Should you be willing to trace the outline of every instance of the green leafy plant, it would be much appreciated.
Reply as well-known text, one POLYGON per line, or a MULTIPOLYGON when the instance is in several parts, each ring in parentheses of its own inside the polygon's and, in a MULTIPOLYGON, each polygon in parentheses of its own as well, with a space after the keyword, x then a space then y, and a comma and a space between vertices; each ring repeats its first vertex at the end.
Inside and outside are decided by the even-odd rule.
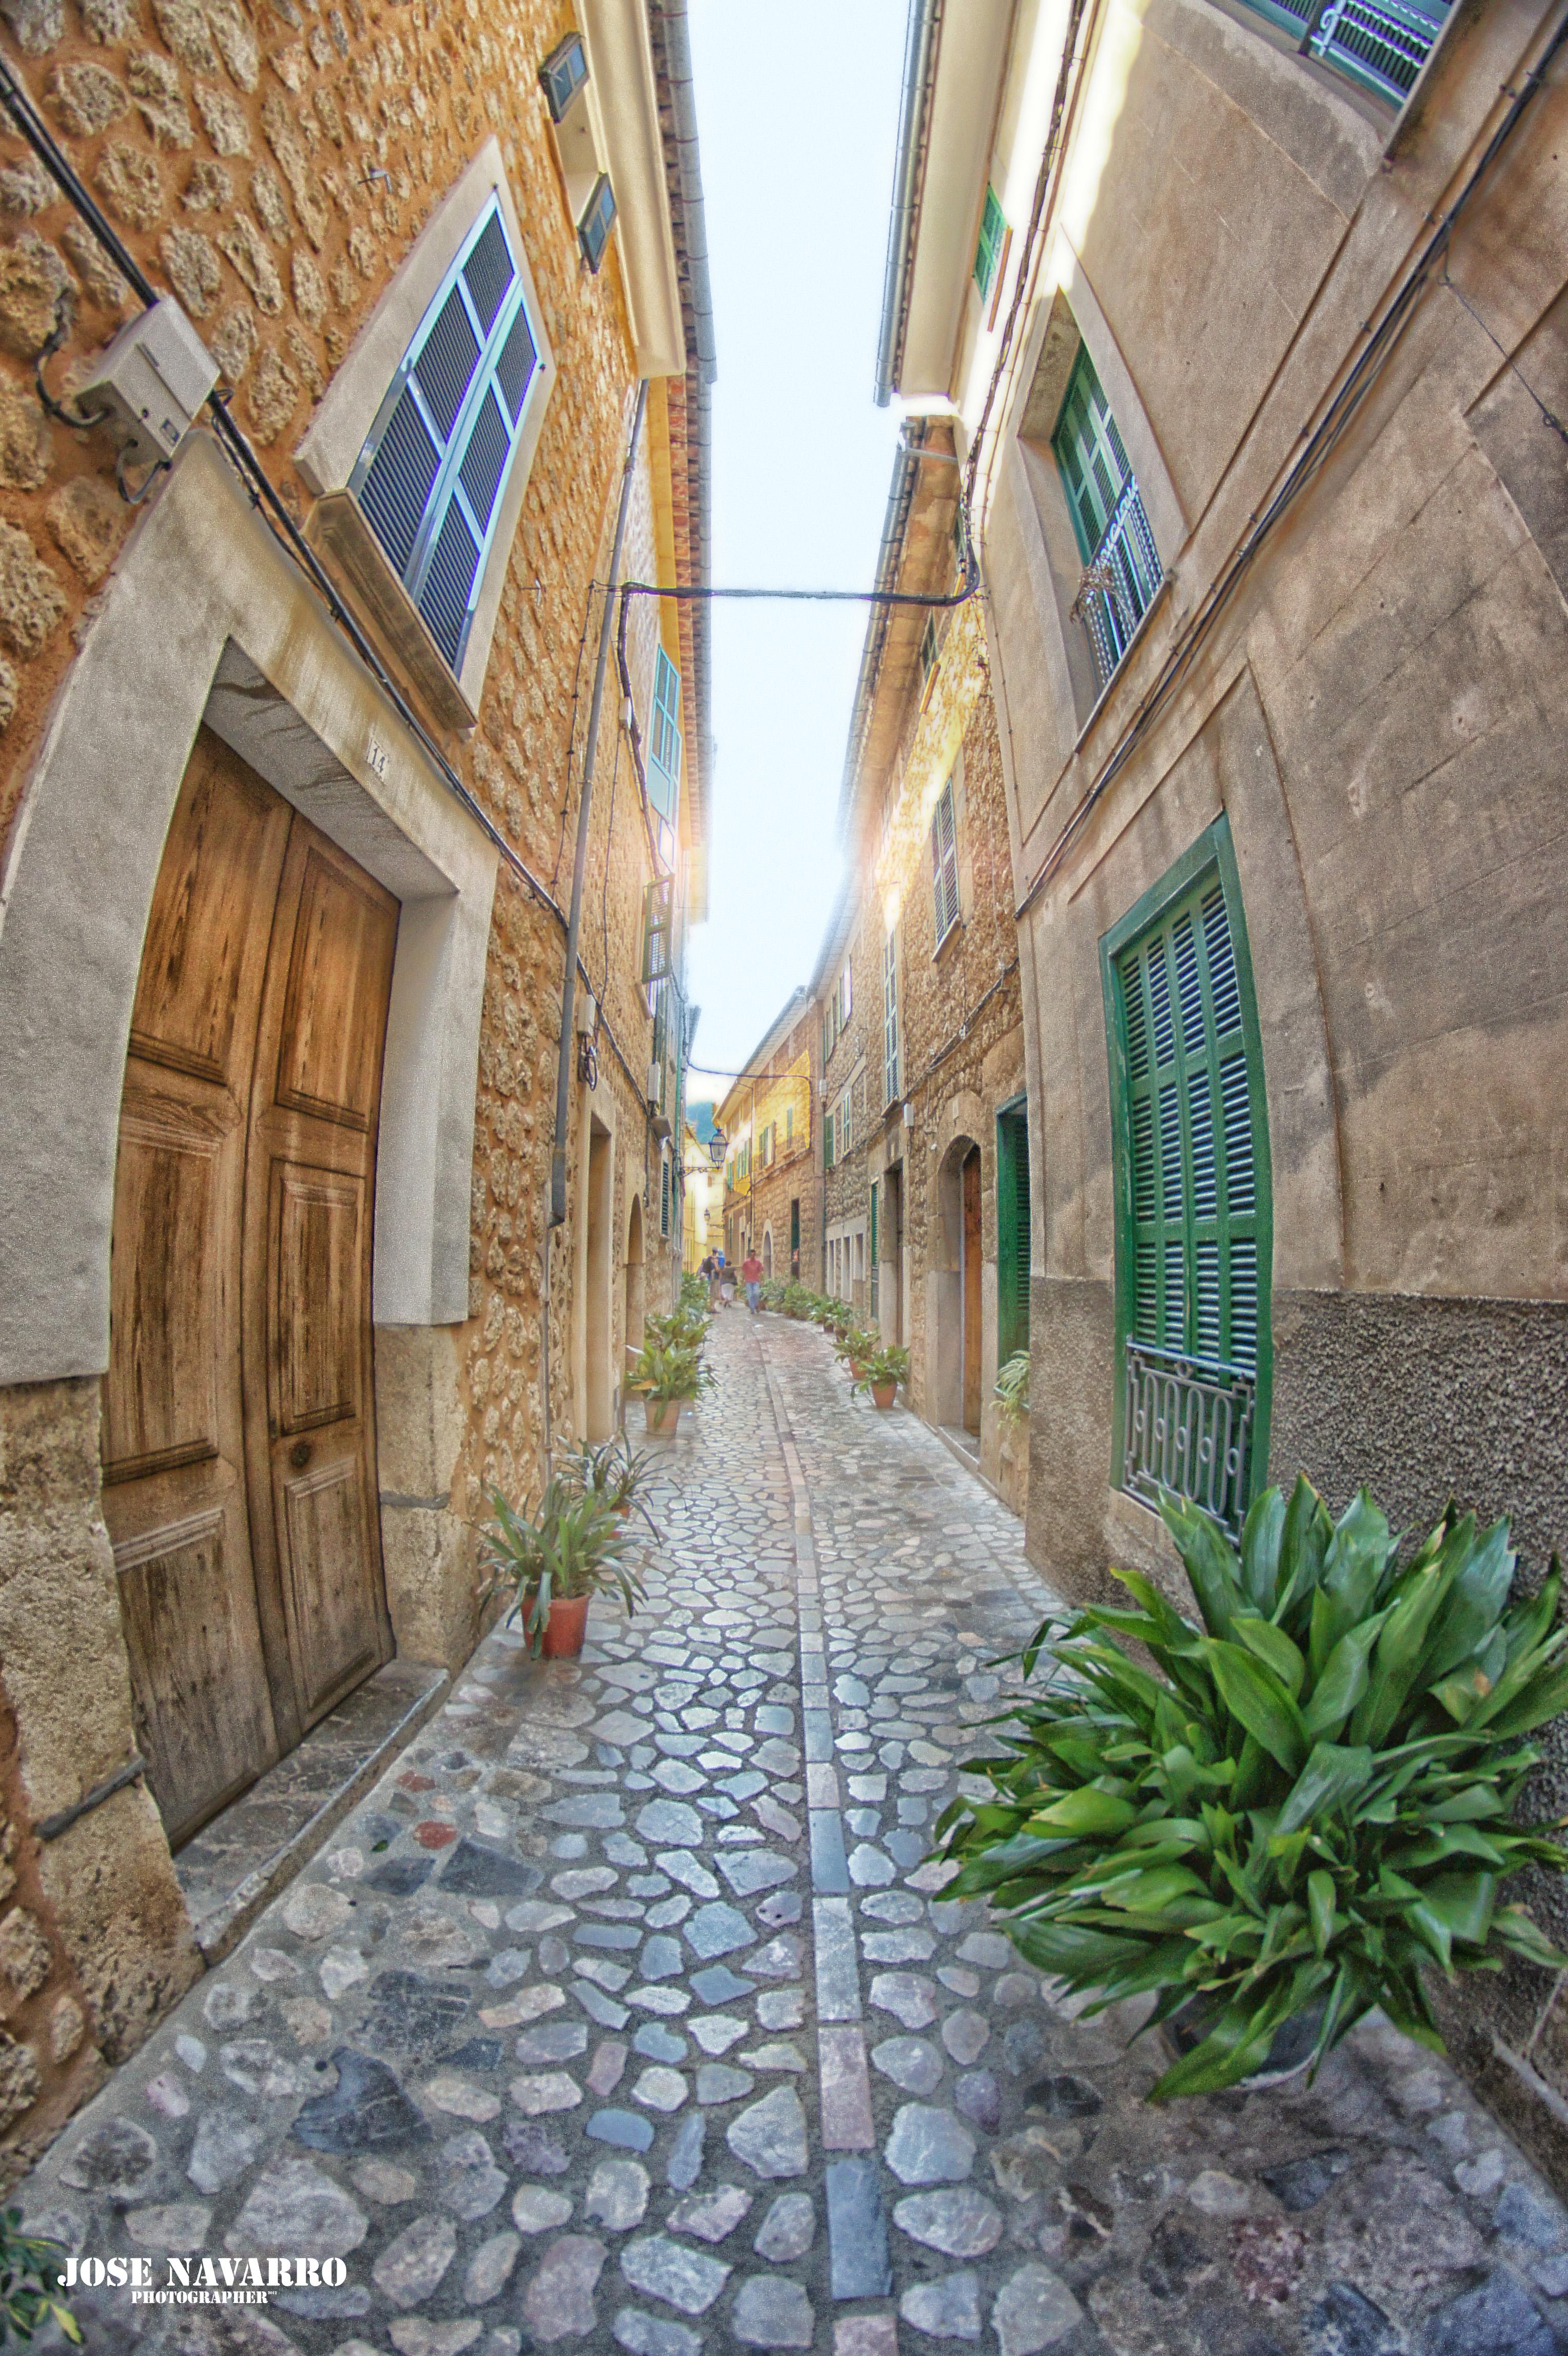
POLYGON ((1015 1423, 1026 1420, 1029 1413, 1029 1387, 1030 1359, 1027 1350, 1020 1350, 1009 1357, 1000 1367, 993 1389, 993 1395, 1005 1417, 1015 1423))
POLYGON ((656 1538, 660 1534, 642 1494, 652 1485, 658 1468, 652 1451, 636 1452, 622 1434, 598 1444, 586 1444, 568 1455, 563 1465, 563 1476, 585 1490, 601 1495, 622 1517, 635 1509, 656 1538))
POLYGON ((882 1346, 880 1333, 852 1322, 838 1328, 833 1343, 835 1355, 853 1369, 865 1365, 882 1346))
POLYGON ((689 1310, 683 1303, 667 1314, 651 1316, 645 1320, 645 1337, 660 1344, 680 1348, 701 1349, 706 1339, 710 1322, 704 1312, 689 1310))
POLYGON ((628 1387, 661 1404, 692 1400, 714 1385, 712 1372, 702 1365, 700 1347, 649 1339, 639 1355, 627 1378, 628 1387))
POLYGON ((585 1485, 571 1468, 551 1475, 532 1511, 514 1509, 497 1489, 489 1492, 493 1518, 483 1530, 481 1602, 504 1593, 512 1599, 505 1619, 519 1617, 535 1656, 540 1653, 553 1602, 607 1592, 618 1593, 629 1617, 646 1595, 642 1579, 623 1560, 628 1541, 624 1518, 604 1490, 585 1485))
POLYGON ((1567 1630, 1555 1628, 1562 1571, 1555 1558, 1540 1593, 1509 1601, 1515 1561, 1505 1520, 1483 1531, 1454 1505, 1407 1562, 1370 1494, 1361 1490, 1336 1525, 1305 1477, 1288 1500, 1271 1488, 1248 1513, 1239 1551, 1201 1510, 1166 1495, 1160 1508, 1190 1580, 1201 1623, 1187 1619, 1139 1573, 1116 1571, 1135 1609, 1092 1608, 1043 1625, 1021 1657, 1026 1677, 1046 1659, 1047 1677, 1013 1713, 1000 1754, 981 1763, 992 1795, 953 1803, 937 1826, 940 1851, 961 1865, 946 1897, 990 1896, 1025 1958, 1105 2004, 1153 1991, 1156 2022, 1195 1999, 1206 2034, 1152 2089, 1155 2098, 1210 2093, 1257 2072, 1283 2023, 1320 2005, 1312 2068, 1373 2005, 1412 2037, 1442 2051, 1423 1972, 1497 1967, 1505 1949, 1555 1970, 1564 1964, 1520 1906, 1498 1904, 1499 1882, 1529 1863, 1562 1871, 1568 1853, 1512 1814, 1538 1751, 1521 1739, 1568 1707, 1567 1630), (1160 1675, 1135 1664, 1114 1638, 1144 1645, 1160 1675))
POLYGON ((682 1274, 678 1304, 682 1310, 700 1313, 705 1311, 708 1295, 707 1280, 698 1274, 689 1271, 682 1274))
POLYGON ((862 1363, 860 1372, 852 1384, 852 1394, 857 1394, 888 1385, 908 1381, 910 1362, 908 1349, 899 1346, 875 1346, 862 1363))
POLYGON ((64 2247, 57 2241, 24 2233, 22 2209, 14 2206, 0 2213, 0 2347, 16 2340, 31 2340, 40 2326, 53 2323, 73 2347, 84 2345, 82 2330, 70 2308, 59 2295, 63 2286, 64 2247))

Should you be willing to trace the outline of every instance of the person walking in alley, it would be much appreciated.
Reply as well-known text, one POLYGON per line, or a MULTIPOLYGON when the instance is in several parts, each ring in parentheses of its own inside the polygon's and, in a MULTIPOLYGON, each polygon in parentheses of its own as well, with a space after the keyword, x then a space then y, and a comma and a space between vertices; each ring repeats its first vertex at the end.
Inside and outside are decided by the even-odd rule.
POLYGON ((711 1312, 716 1311, 720 1304, 719 1290, 719 1270, 715 1255, 710 1251, 700 1264, 699 1274, 708 1286, 708 1307, 711 1312))
POLYGON ((719 1305, 724 1308, 732 1304, 734 1294, 734 1276, 724 1252, 720 1250, 715 1256, 719 1284, 719 1305))
POLYGON ((753 1315, 757 1314, 760 1306, 760 1291, 764 1270, 762 1262, 753 1243, 748 1248, 747 1256, 742 1264, 741 1274, 746 1289, 748 1308, 753 1315))

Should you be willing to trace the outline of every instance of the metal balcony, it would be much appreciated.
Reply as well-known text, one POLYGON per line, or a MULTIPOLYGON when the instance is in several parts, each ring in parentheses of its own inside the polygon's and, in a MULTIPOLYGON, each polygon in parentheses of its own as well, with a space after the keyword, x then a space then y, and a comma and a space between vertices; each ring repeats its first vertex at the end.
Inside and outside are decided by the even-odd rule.
POLYGON ((1424 8, 1409 5, 1406 0, 1246 0, 1259 13, 1298 35, 1301 52, 1322 59, 1399 105, 1409 93, 1438 35, 1447 13, 1448 0, 1432 0, 1424 8))
POLYGON ((1090 640, 1100 687, 1103 689, 1121 662, 1140 621, 1161 584, 1162 571, 1152 530, 1134 477, 1129 477, 1119 496, 1109 524, 1082 574, 1072 612, 1082 622, 1090 640))
POLYGON ((1122 1488, 1147 1504, 1157 1506, 1162 1488, 1190 1499, 1212 1515, 1234 1537, 1239 1536, 1247 1507, 1256 1383, 1251 1373, 1162 1349, 1129 1338, 1125 1344, 1122 1488))

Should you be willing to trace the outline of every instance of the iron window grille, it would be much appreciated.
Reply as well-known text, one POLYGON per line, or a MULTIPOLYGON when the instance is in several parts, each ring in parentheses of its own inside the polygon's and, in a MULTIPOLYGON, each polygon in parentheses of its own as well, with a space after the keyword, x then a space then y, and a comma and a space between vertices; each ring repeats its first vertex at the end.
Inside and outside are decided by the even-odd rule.
POLYGON ((1447 0, 1428 0, 1428 5, 1415 5, 1409 0, 1246 0, 1256 12, 1298 37, 1299 52, 1332 65, 1351 80, 1400 106, 1412 89, 1448 16, 1447 0))
POLYGON ((1240 1370, 1206 1363, 1129 1339, 1125 1348, 1123 1417, 1123 1488, 1155 1508, 1163 1489, 1190 1499, 1208 1513, 1234 1537, 1240 1536, 1249 1499, 1256 1396, 1253 1376, 1240 1370))
POLYGON ((537 365, 538 344, 498 198, 490 199, 427 310, 393 379, 350 477, 349 488, 452 671, 459 671, 537 365))
POLYGON ((1071 613, 1085 627, 1101 690, 1109 682, 1161 584, 1162 570, 1153 533, 1124 444, 1086 347, 1079 348, 1052 442, 1084 565, 1071 613))

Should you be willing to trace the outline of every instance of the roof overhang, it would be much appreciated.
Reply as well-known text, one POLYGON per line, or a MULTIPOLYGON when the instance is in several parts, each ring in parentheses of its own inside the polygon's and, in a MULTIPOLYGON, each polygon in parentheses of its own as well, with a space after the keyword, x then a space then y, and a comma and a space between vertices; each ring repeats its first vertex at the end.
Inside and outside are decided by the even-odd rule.
POLYGON ((896 388, 905 401, 924 402, 954 398, 954 374, 1015 12, 1015 0, 963 0, 943 10, 935 73, 925 127, 925 155, 896 388))
POLYGON ((667 193, 663 140, 657 100, 654 66, 644 0, 580 0, 581 28, 587 47, 598 115, 603 126, 617 209, 617 233, 639 374, 650 378, 680 375, 687 366, 680 287, 667 193))

